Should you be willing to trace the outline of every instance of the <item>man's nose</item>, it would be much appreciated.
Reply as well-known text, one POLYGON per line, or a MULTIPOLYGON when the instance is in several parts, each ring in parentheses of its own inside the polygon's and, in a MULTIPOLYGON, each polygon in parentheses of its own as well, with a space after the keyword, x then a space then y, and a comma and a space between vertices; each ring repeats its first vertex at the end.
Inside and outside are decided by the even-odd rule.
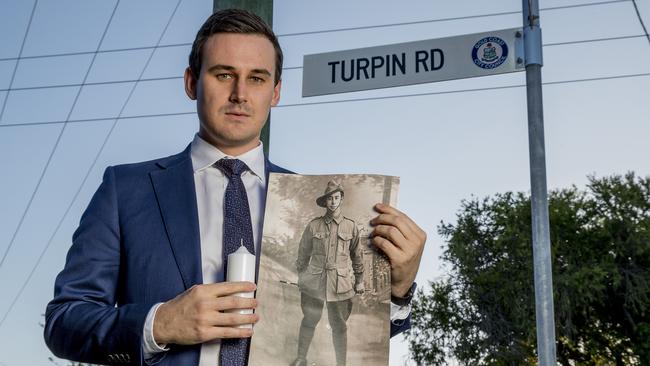
POLYGON ((241 78, 237 78, 233 84, 232 82, 232 87, 231 94, 229 100, 233 103, 243 103, 247 101, 247 86, 245 80, 241 78))

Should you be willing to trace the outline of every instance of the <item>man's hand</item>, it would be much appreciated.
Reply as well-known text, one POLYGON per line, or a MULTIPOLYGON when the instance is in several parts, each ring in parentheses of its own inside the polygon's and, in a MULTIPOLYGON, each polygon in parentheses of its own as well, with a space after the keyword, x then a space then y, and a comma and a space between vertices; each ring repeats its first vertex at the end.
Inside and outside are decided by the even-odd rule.
POLYGON ((252 329, 239 328, 235 326, 246 324, 254 324, 260 319, 255 313, 246 315, 224 312, 235 309, 254 309, 257 304, 256 299, 233 296, 238 293, 255 291, 255 284, 250 282, 224 282, 219 283, 194 286, 159 307, 154 318, 154 340, 159 344, 182 344, 186 345, 202 343, 219 338, 244 338, 252 336, 252 329))
POLYGON ((360 295, 362 295, 365 291, 365 286, 363 281, 359 281, 361 282, 355 284, 355 294, 360 295))
POLYGON ((380 214, 369 223, 375 227, 371 234, 373 244, 383 251, 389 258, 391 265, 391 286, 392 294, 397 297, 404 297, 407 293, 415 279, 418 270, 426 239, 426 233, 406 215, 391 206, 379 203, 374 208, 380 214))

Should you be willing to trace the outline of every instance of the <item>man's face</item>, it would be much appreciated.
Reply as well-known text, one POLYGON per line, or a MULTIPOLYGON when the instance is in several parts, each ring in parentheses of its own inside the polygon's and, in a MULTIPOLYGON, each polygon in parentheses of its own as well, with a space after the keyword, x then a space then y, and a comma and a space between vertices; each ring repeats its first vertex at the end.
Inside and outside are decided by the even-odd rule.
POLYGON ((326 200, 326 206, 329 211, 334 212, 340 205, 342 201, 342 193, 339 191, 328 196, 326 200))
POLYGON ((202 54, 202 65, 198 81, 192 74, 189 68, 185 71, 185 84, 186 92, 190 98, 197 101, 197 110, 200 121, 199 135, 205 140, 217 147, 226 154, 239 155, 254 148, 258 145, 261 130, 268 116, 271 106, 277 105, 280 95, 280 83, 274 84, 275 65, 275 51, 271 41, 260 35, 250 34, 218 33, 206 39, 202 54))

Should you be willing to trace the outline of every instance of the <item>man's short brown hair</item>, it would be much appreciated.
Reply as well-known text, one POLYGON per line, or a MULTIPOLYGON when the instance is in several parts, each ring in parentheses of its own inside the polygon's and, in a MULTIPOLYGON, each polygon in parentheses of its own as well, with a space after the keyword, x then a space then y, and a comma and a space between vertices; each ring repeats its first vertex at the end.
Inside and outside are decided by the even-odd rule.
POLYGON ((248 11, 239 9, 224 9, 216 12, 210 16, 200 28, 193 43, 189 58, 189 66, 193 76, 197 79, 199 78, 202 62, 202 55, 203 47, 207 39, 214 34, 221 33, 258 34, 268 39, 273 44, 276 54, 275 77, 274 81, 276 85, 280 80, 282 71, 283 55, 277 38, 270 27, 257 15, 248 11))

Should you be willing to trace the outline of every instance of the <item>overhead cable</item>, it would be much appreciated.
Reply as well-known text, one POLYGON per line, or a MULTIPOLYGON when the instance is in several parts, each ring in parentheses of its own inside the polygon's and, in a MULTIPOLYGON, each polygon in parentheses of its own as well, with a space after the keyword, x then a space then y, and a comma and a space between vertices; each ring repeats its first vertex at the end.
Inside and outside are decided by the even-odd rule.
MULTIPOLYGON (((566 45, 589 43, 607 41, 631 39, 646 37, 645 33, 640 35, 632 35, 612 37, 598 38, 592 39, 571 41, 548 43, 544 44, 543 47, 552 47, 566 45)), ((83 85, 81 84, 53 84, 55 85, 35 86, 22 87, 7 89, 0 89, 0 92, 7 91, 19 91, 45 89, 75 87, 83 85)), ((99 82, 87 82, 83 84, 87 86, 106 85, 114 84, 133 83, 139 80, 134 79, 129 79, 127 80, 101 81, 99 82)), ((167 77, 145 78, 138 81, 142 82, 161 81, 168 80, 183 79, 183 76, 171 76, 167 77)), ((283 67, 283 71, 302 69, 304 66, 293 66, 291 67, 283 67)))
POLYGON ((0 92, 7 91, 15 91, 36 90, 41 89, 64 88, 70 87, 91 86, 105 85, 118 84, 125 84, 137 82, 159 81, 183 79, 183 76, 171 76, 169 77, 162 77, 138 79, 118 80, 109 81, 91 82, 80 83, 66 84, 60 84, 40 86, 36 86, 22 87, 7 89, 0 89, 0 92))
POLYGON ((637 5, 636 0, 632 0, 633 5, 638 19, 641 25, 647 39, 650 45, 650 36, 648 33, 648 31, 644 23, 640 13, 637 5))
MULTIPOLYGON (((51 235, 47 243, 41 252, 36 262, 32 268, 28 276, 23 283, 11 302, 9 307, 0 321, 0 328, 24 291, 27 285, 33 276, 40 263, 51 244, 80 193, 92 170, 95 166, 108 141, 114 130, 116 125, 130 100, 137 85, 137 81, 131 89, 127 98, 123 104, 108 133, 105 137, 103 142, 93 161, 87 171, 72 199, 58 223, 54 231, 51 235)), ((165 26, 156 44, 160 44, 169 27, 170 24, 180 5, 182 0, 178 1, 165 26)), ((148 66, 156 49, 154 47, 139 75, 139 79, 142 77, 148 66)))
MULTIPOLYGON (((394 23, 374 25, 351 27, 323 30, 278 34, 277 38, 328 33, 372 29, 410 25, 424 24, 440 22, 447 22, 451 21, 464 20, 487 17, 492 17, 510 15, 521 15, 521 10, 514 10, 512 11, 508 11, 491 13, 465 16, 431 19, 418 21, 394 23)), ((574 8, 578 8, 605 5, 628 2, 632 0, 611 0, 605 1, 579 4, 542 8, 539 11, 553 11, 574 8)))
POLYGON ((4 58, 0 58, 0 62, 3 61, 33 59, 48 58, 63 57, 67 56, 90 55, 97 53, 99 54, 110 53, 127 52, 141 50, 148 50, 156 48, 169 48, 185 46, 191 46, 193 43, 179 43, 177 44, 171 44, 156 46, 147 46, 126 48, 112 49, 103 50, 95 51, 84 51, 41 55, 24 56, 4 58))
MULTIPOLYGON (((465 16, 431 19, 418 21, 394 23, 354 27, 350 27, 334 29, 292 33, 278 34, 277 37, 285 37, 303 35, 349 31, 410 25, 460 20, 508 15, 520 15, 522 10, 515 10, 511 11, 499 12, 465 16)), ((628 2, 633 0, 612 0, 605 1, 544 8, 539 11, 551 11, 575 8, 597 6, 628 2)), ((91 54, 96 53, 93 51, 83 51, 81 52, 76 52, 52 54, 0 58, 0 62, 5 61, 23 59, 32 59, 54 57, 69 56, 91 54)), ((105 53, 129 51, 151 49, 156 46, 137 47, 116 49, 102 50, 97 53, 105 53)), ((179 43, 177 44, 161 45, 156 48, 187 46, 191 46, 193 43, 179 43)))
MULTIPOLYGON (((9 85, 9 90, 13 85, 18 66, 20 60, 19 59, 23 52, 27 37, 32 23, 36 8, 37 8, 38 0, 35 0, 30 15, 26 29, 22 40, 21 45, 19 52, 19 56, 15 63, 9 85)), ((0 110, 0 123, 2 122, 2 118, 4 114, 9 95, 8 91, 4 96, 2 106, 0 110)))
MULTIPOLYGON (((273 108, 294 107, 338 103, 354 102, 387 99, 399 99, 399 98, 461 93, 518 88, 525 87, 525 84, 515 84, 511 85, 492 87, 463 89, 446 91, 428 92, 410 94, 348 99, 342 100, 325 101, 285 104, 281 104, 273 108)), ((71 120, 67 123, 88 123, 112 120, 117 119, 121 120, 160 117, 165 117, 189 115, 196 115, 196 111, 190 111, 186 112, 161 113, 157 114, 145 114, 126 116, 71 120)), ((627 79, 645 77, 650 76, 650 72, 646 73, 627 74, 608 76, 578 79, 544 82, 543 85, 553 85, 612 80, 617 79, 627 79)), ((17 127, 25 127, 60 124, 65 121, 43 121, 41 122, 34 122, 20 123, 0 125, 0 128, 17 127)))
MULTIPOLYGON (((274 108, 291 107, 308 106, 324 104, 342 103, 388 99, 396 99, 400 98, 413 97, 437 95, 452 94, 472 92, 478 92, 492 90, 497 90, 517 88, 521 88, 527 86, 524 84, 512 84, 514 85, 509 85, 493 87, 477 88, 456 90, 418 93, 399 95, 383 96, 362 98, 358 98, 343 100, 323 101, 289 104, 279 105, 274 108)), ((629 78, 644 77, 650 76, 650 73, 640 73, 638 74, 633 74, 609 76, 592 78, 566 80, 551 82, 543 82, 542 85, 552 85, 576 83, 608 80, 629 78)))
MULTIPOLYGON (((8 245, 5 249, 1 259, 0 260, 0 268, 3 265, 7 257, 24 222, 26 215, 29 210, 38 191, 45 175, 51 163, 53 157, 57 149, 66 128, 68 120, 70 119, 83 88, 83 86, 89 75, 95 60, 97 54, 95 53, 87 69, 82 82, 76 94, 67 116, 51 150, 34 189, 33 189, 27 204, 21 216, 8 245)), ((97 49, 98 51, 103 42, 112 21, 120 0, 116 0, 113 10, 98 44, 97 49)))

